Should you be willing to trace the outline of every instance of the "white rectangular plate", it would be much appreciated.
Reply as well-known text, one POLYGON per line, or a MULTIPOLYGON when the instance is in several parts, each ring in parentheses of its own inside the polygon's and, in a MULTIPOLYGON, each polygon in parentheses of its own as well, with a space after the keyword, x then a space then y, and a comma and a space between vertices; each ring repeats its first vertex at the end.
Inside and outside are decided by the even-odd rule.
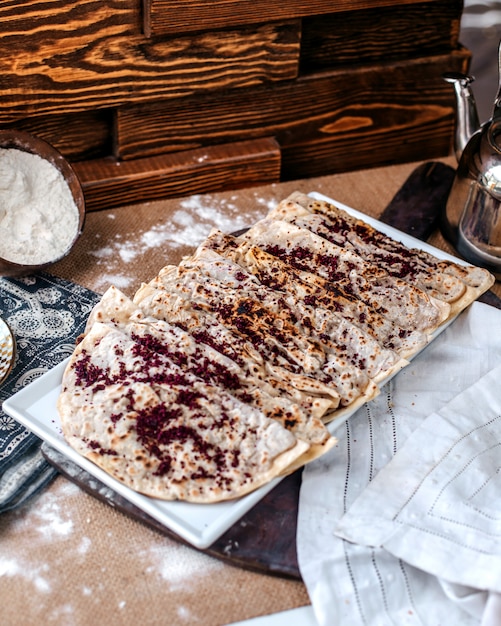
MULTIPOLYGON (((195 547, 202 549, 207 548, 279 483, 279 477, 249 495, 232 501, 213 504, 198 504, 162 501, 137 493, 122 484, 72 449, 63 438, 57 408, 57 401, 61 388, 62 375, 68 361, 64 361, 18 392, 3 403, 3 410, 27 428, 89 473, 195 547)), ((409 247, 425 250, 439 258, 461 263, 458 259, 346 206, 336 202, 337 205, 356 217, 366 221, 379 230, 400 241, 409 247)), ((330 423, 328 429, 332 432, 353 414, 348 412, 341 418, 330 423)), ((311 196, 315 198, 335 202, 327 197, 312 191, 311 196)), ((434 333, 436 335, 443 331, 450 321, 434 333)))

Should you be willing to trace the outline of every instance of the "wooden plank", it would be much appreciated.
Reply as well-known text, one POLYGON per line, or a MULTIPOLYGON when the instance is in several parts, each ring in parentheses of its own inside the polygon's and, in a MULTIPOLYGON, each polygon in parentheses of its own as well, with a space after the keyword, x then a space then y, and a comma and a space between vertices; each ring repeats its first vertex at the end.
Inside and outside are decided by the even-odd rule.
POLYGON ((111 155, 112 147, 113 112, 106 110, 96 110, 70 114, 58 114, 43 116, 32 116, 18 121, 14 124, 0 126, 2 130, 9 128, 24 131, 39 137, 52 145, 70 160, 78 160, 91 159, 111 155))
POLYGON ((282 146, 282 160, 281 181, 292 180, 413 161, 428 160, 446 156, 451 153, 451 140, 454 129, 454 109, 436 105, 414 106, 385 106, 376 104, 362 109, 355 107, 344 111, 338 125, 324 127, 322 135, 313 136, 297 142, 282 146))
POLYGON ((132 34, 129 19, 123 24, 108 11, 98 10, 102 4, 111 9, 121 2, 102 3, 85 0, 79 6, 78 19, 69 10, 67 23, 63 9, 68 3, 60 2, 41 3, 45 7, 44 20, 35 21, 26 34, 22 27, 28 27, 25 21, 17 19, 0 6, 3 33, 0 39, 0 124, 11 123, 34 114, 67 113, 113 107, 128 103, 184 97, 203 92, 230 89, 292 79, 297 75, 300 43, 300 21, 296 20, 199 34, 195 36, 181 36, 152 41, 139 34, 132 34), (51 14, 52 7, 59 7, 59 13, 51 14))
POLYGON ((124 162, 120 162, 112 158, 80 162, 73 165, 83 187, 87 210, 90 211, 143 202, 157 199, 220 191, 270 183, 279 181, 280 173, 280 148, 273 138, 263 138, 258 140, 240 142, 161 156, 124 162))
POLYGON ((457 49, 463 0, 450 0, 446 2, 421 3, 403 6, 373 8, 357 12, 349 11, 305 18, 303 24, 301 51, 301 67, 303 71, 322 68, 337 67, 350 64, 359 65, 367 63, 387 62, 434 55, 448 54, 457 49))
POLYGON ((245 90, 237 90, 221 95, 215 94, 143 107, 124 107, 117 113, 117 129, 118 155, 124 159, 148 156, 170 151, 174 152, 234 141, 248 140, 262 136, 275 136, 282 148, 299 149, 303 142, 329 141, 344 145, 366 137, 373 138, 371 150, 379 148, 374 137, 381 137, 387 132, 414 125, 421 110, 425 110, 437 120, 445 118, 452 119, 454 108, 454 97, 451 88, 440 78, 445 71, 466 71, 470 56, 468 51, 462 50, 449 55, 436 56, 383 65, 369 65, 303 76, 293 82, 245 90))
POLYGON ((350 10, 355 11, 371 8, 390 7, 415 4, 417 0, 336 0, 290 0, 286 2, 269 0, 213 0, 209 2, 200 2, 200 0, 144 0, 144 33, 149 37, 182 32, 193 32, 210 29, 216 29, 288 19, 314 15, 320 15, 350 10))
MULTIPOLYGON (((13 43, 23 42, 21 49, 35 51, 40 42, 52 40, 57 47, 57 42, 63 46, 77 35, 81 38, 83 46, 90 42, 93 36, 93 26, 100 30, 106 29, 109 35, 118 34, 139 35, 142 31, 142 12, 140 3, 136 0, 36 0, 3 0, 0 4, 0 21, 2 25, 2 38, 6 38, 13 43)), ((59 53, 64 54, 64 46, 59 53)))

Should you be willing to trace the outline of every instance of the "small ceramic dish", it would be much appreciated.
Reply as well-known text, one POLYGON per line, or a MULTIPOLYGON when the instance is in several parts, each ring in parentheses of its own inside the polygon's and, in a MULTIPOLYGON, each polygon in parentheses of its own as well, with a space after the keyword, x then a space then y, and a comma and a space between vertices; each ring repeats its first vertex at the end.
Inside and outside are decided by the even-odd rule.
POLYGON ((30 265, 19 264, 0 257, 0 276, 20 276, 29 274, 46 268, 65 257, 71 250, 75 242, 82 232, 85 218, 85 204, 83 191, 79 179, 70 164, 55 148, 45 141, 26 132, 13 130, 2 130, 0 134, 0 148, 7 149, 13 148, 37 155, 50 163, 61 173, 69 187, 79 214, 78 228, 71 243, 61 255, 42 264, 30 265))
POLYGON ((6 322, 0 317, 0 385, 6 379, 12 368, 14 362, 15 352, 15 341, 12 333, 6 322))

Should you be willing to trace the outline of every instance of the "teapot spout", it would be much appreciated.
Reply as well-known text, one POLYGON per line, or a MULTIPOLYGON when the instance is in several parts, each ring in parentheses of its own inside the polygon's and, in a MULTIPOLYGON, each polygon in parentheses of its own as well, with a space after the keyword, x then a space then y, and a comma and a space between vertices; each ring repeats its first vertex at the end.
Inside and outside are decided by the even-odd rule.
POLYGON ((454 147, 456 157, 458 162, 463 152, 463 151, 472 135, 480 129, 480 124, 475 99, 470 85, 474 81, 474 77, 460 73, 455 72, 451 72, 443 75, 444 80, 454 86, 456 101, 456 121, 454 147))

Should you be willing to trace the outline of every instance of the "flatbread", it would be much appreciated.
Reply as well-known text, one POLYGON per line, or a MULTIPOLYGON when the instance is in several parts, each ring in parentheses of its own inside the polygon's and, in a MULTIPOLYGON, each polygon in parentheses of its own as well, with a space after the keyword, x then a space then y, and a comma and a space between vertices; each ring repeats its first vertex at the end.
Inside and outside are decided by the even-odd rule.
POLYGON ((284 219, 311 231, 344 248, 352 250, 368 262, 376 263, 391 274, 423 289, 432 297, 451 304, 449 316, 453 317, 493 285, 494 277, 485 269, 469 265, 462 265, 446 260, 439 259, 421 249, 411 248, 379 231, 364 221, 354 217, 333 203, 315 199, 297 191, 279 204, 267 217, 274 219, 284 219))
POLYGON ((193 253, 176 265, 165 266, 130 299, 112 286, 93 310, 65 370, 58 405, 64 437, 74 449, 130 488, 155 498, 210 503, 239 497, 320 457, 337 443, 325 424, 354 412, 378 394, 382 386, 428 343, 433 333, 491 285, 494 278, 482 269, 442 261, 418 250, 411 250, 329 203, 315 201, 296 192, 238 238, 214 229, 193 253))
POLYGON ((272 419, 218 387, 207 384, 165 360, 159 361, 145 358, 140 345, 118 330, 105 324, 95 323, 77 347, 65 371, 62 389, 58 402, 63 434, 71 446, 122 483, 139 492, 157 498, 204 503, 220 501, 241 496, 268 482, 283 472, 310 447, 272 419))
POLYGON ((360 256, 348 249, 341 248, 308 230, 282 220, 274 220, 266 218, 255 225, 242 237, 273 255, 283 259, 293 266, 320 276, 337 285, 344 292, 357 298, 406 329, 432 333, 450 316, 450 306, 446 303, 433 299, 420 289, 398 278, 392 277, 383 269, 372 263, 365 262, 360 256))
POLYGON ((315 418, 320 418, 329 410, 339 405, 339 396, 332 390, 322 394, 323 389, 316 389, 311 393, 306 392, 300 376, 276 365, 272 365, 244 338, 237 335, 204 310, 193 308, 191 302, 186 298, 149 284, 144 284, 135 295, 135 300, 144 311, 160 319, 164 319, 185 329, 199 342, 210 346, 231 359, 241 367, 248 380, 252 380, 256 385, 269 387, 272 393, 289 399, 300 406, 309 415, 315 418))
MULTIPOLYGON (((259 378, 251 367, 247 367, 244 359, 240 358, 238 363, 212 345, 199 341, 188 331, 165 320, 147 315, 115 287, 110 287, 92 313, 92 328, 97 321, 119 330, 138 343, 137 350, 149 351, 151 360, 167 358, 184 371, 202 380, 207 384, 223 388, 236 398, 263 412, 267 417, 277 420, 282 426, 307 443, 324 445, 331 436, 312 405, 303 406, 285 393, 278 393, 274 386, 270 385, 265 377, 259 378)), ((323 409, 330 408, 330 404, 323 409)))
POLYGON ((333 389, 339 397, 341 405, 345 406, 362 396, 371 397, 377 390, 365 370, 347 359, 339 350, 331 349, 321 342, 307 335, 294 313, 282 300, 281 296, 262 285, 253 284, 256 280, 232 263, 218 258, 209 260, 205 254, 203 260, 199 257, 181 263, 176 271, 160 272, 161 284, 167 290, 182 293, 195 304, 207 310, 235 332, 247 338, 270 362, 301 376, 306 389, 312 392, 316 389, 328 393, 333 389))
POLYGON ((322 277, 292 266, 285 261, 248 242, 214 230, 203 245, 213 246, 241 262, 262 282, 273 288, 287 291, 292 299, 302 303, 315 311, 327 311, 333 315, 341 316, 345 321, 355 326, 372 338, 383 348, 395 352, 404 361, 425 347, 429 339, 428 334, 417 330, 404 329, 394 320, 390 320, 368 305, 352 295, 346 293, 334 283, 322 277))
POLYGON ((238 277, 237 285, 242 287, 248 293, 254 290, 256 295, 262 302, 271 300, 278 312, 290 311, 301 333, 313 338, 321 344, 327 355, 338 359, 342 368, 346 372, 346 363, 362 369, 375 382, 386 379, 407 364, 395 350, 382 346, 378 341, 363 329, 331 308, 324 308, 317 300, 313 306, 309 297, 311 293, 298 274, 260 249, 243 243, 232 245, 235 239, 214 230, 203 245, 199 246, 194 260, 211 258, 214 266, 219 265, 225 273, 226 281, 231 274, 238 277))

